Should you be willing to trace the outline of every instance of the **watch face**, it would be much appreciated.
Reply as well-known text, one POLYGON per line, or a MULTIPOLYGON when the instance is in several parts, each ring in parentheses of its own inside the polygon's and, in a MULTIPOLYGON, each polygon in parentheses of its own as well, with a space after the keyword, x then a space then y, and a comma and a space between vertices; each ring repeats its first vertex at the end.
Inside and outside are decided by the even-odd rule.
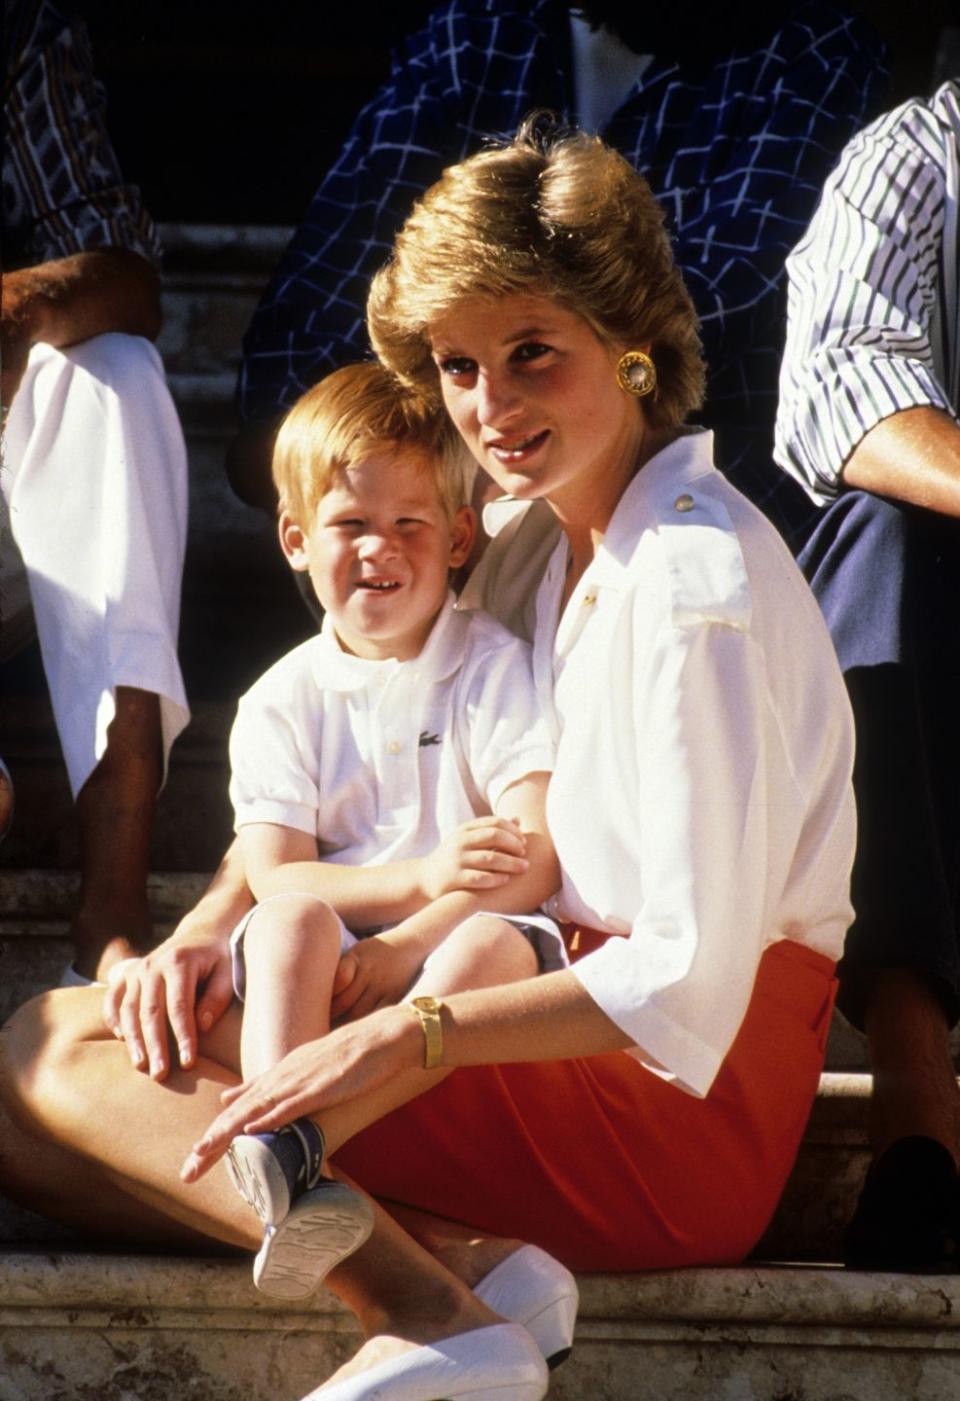
POLYGON ((439 1011, 442 1004, 435 996, 421 996, 413 999, 414 1005, 429 1013, 439 1011))

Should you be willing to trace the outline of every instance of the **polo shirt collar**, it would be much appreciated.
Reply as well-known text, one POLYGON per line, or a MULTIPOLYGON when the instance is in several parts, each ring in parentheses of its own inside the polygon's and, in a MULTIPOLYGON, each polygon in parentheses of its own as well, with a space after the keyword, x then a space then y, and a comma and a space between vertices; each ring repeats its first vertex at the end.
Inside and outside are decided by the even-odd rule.
POLYGON ((358 657, 345 651, 339 642, 330 616, 326 615, 314 650, 313 673, 317 685, 329 690, 344 693, 382 684, 402 667, 409 668, 423 685, 429 685, 445 679, 457 669, 463 654, 463 634, 468 624, 467 619, 454 610, 455 595, 449 589, 444 604, 419 656, 406 662, 391 658, 381 660, 358 657))

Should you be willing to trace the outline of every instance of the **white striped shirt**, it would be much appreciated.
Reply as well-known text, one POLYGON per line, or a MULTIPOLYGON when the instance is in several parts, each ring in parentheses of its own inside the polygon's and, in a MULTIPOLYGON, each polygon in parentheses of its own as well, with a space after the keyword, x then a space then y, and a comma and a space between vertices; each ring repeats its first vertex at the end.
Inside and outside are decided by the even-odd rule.
POLYGON ((934 406, 956 417, 960 406, 960 303, 958 299, 958 188, 960 184, 960 79, 943 84, 930 102, 912 99, 873 123, 850 142, 829 179, 809 230, 788 260, 788 333, 781 372, 776 441, 777 462, 799 479, 816 501, 826 502, 838 493, 842 468, 860 441, 880 421, 909 407, 934 406))

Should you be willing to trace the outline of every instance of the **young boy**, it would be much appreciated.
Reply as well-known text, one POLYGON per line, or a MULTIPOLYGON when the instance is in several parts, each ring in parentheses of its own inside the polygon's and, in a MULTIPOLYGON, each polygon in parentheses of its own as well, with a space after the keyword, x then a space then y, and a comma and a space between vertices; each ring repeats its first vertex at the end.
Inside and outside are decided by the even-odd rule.
MULTIPOLYGON (((231 792, 248 880, 258 903, 234 934, 235 986, 245 1003, 241 1040, 242 1073, 246 1080, 275 1065, 291 1048, 329 1032, 332 1017, 355 1018, 387 1002, 520 979, 567 960, 554 925, 536 915, 518 925, 487 913, 535 910, 559 885, 559 868, 545 827, 544 804, 553 749, 534 692, 528 649, 490 618, 455 612, 448 574, 465 561, 473 544, 476 517, 467 505, 467 454, 453 428, 374 363, 337 370, 298 402, 281 427, 274 454, 281 547, 294 570, 306 571, 326 615, 321 633, 280 660, 242 698, 231 739, 231 792)), ((320 1174, 325 1145, 319 1127, 304 1117, 278 1133, 238 1136, 228 1154, 235 1183, 266 1224, 253 1278, 265 1292, 296 1298, 312 1291, 335 1263, 363 1243, 372 1225, 367 1198, 320 1174)))

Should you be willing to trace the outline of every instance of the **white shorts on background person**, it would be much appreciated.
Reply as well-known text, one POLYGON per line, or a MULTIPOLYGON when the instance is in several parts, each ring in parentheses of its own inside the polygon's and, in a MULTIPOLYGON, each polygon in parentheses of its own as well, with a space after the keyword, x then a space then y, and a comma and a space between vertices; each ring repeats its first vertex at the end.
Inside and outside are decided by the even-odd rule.
POLYGON ((165 769, 170 747, 190 718, 176 649, 187 522, 187 468, 183 436, 157 350, 144 338, 110 332, 61 350, 42 344, 34 347, 4 427, 0 556, 1 658, 7 659, 36 631, 72 791, 75 797, 104 753, 118 686, 136 688, 160 696, 165 769))

